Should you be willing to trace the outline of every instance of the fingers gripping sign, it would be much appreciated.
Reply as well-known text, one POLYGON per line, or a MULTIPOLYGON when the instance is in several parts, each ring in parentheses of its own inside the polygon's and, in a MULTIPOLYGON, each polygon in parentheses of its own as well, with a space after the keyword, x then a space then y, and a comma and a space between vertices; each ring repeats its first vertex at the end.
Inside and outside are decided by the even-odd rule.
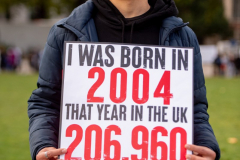
POLYGON ((67 153, 67 150, 63 148, 57 149, 53 147, 48 147, 43 149, 37 154, 36 159, 37 160, 59 160, 58 157, 60 155, 67 153))
POLYGON ((216 157, 216 153, 212 150, 206 147, 194 145, 190 145, 188 144, 184 147, 187 149, 193 152, 193 155, 186 155, 186 158, 189 160, 214 160, 216 157))

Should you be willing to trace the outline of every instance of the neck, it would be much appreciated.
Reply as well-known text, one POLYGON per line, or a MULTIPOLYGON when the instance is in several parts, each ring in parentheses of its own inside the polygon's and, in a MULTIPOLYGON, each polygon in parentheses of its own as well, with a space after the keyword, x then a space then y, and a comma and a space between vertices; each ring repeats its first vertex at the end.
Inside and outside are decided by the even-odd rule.
POLYGON ((148 0, 110 0, 114 6, 118 9, 125 18, 130 18, 135 17, 141 15, 145 13, 150 9, 150 5, 148 4, 148 0))

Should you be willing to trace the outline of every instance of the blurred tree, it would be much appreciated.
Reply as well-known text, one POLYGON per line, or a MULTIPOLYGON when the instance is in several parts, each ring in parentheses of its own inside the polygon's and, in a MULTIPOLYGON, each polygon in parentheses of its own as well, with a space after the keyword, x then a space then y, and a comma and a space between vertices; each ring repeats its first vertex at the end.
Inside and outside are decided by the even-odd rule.
POLYGON ((215 35, 219 35, 223 38, 231 37, 232 36, 232 32, 230 27, 225 17, 224 16, 224 10, 222 0, 175 0, 177 6, 179 11, 179 16, 185 21, 186 21, 190 22, 189 26, 193 29, 196 34, 198 38, 200 43, 202 43, 205 37, 207 37, 215 35))
MULTIPOLYGON (((222 0, 175 0, 175 1, 180 13, 179 16, 185 21, 190 22, 189 26, 192 28, 197 35, 200 43, 202 43, 205 37, 208 37, 214 35, 219 35, 225 38, 231 36, 232 32, 226 19, 224 18, 223 13, 224 12, 223 7, 222 0)), ((9 19, 11 18, 10 7, 17 4, 22 3, 26 5, 30 8, 31 14, 31 19, 46 18, 50 18, 52 12, 59 14, 64 13, 68 14, 76 7, 81 4, 87 0, 1 0, 0 7, 0 12, 4 13, 6 18, 9 19)))
POLYGON ((11 18, 10 10, 11 6, 16 5, 18 4, 27 2, 27 0, 1 0, 0 5, 0 13, 3 13, 6 19, 8 20, 12 19, 11 18))
POLYGON ((76 7, 81 4, 85 2, 87 0, 1 0, 0 7, 0 13, 3 13, 6 19, 11 19, 10 9, 13 5, 24 4, 28 7, 29 7, 31 15, 30 19, 49 18, 50 18, 52 12, 59 14, 62 13, 68 13, 68 14, 76 7))
POLYGON ((30 7, 31 17, 29 18, 34 19, 40 19, 45 18, 43 19, 50 18, 50 10, 54 4, 53 2, 52 4, 52 0, 29 0, 26 4, 30 7))
POLYGON ((69 13, 75 8, 85 2, 87 1, 85 0, 60 0, 61 4, 61 8, 65 10, 69 13))
POLYGON ((85 2, 87 0, 46 0, 29 0, 27 4, 30 6, 31 10, 31 17, 32 19, 45 18, 50 18, 51 14, 49 13, 53 11, 58 14, 63 13, 69 14, 74 8, 81 4, 85 2))

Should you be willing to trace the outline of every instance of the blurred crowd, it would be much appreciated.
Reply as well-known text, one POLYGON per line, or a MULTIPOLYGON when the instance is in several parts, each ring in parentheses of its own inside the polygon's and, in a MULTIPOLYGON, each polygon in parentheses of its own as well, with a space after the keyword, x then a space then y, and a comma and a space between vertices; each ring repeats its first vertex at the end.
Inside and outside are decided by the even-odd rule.
MULTIPOLYGON (((42 59, 43 49, 38 48, 34 47, 29 48, 27 51, 23 52, 21 48, 14 46, 0 44, 0 71, 9 71, 30 74, 28 73, 38 72, 41 59, 42 59)), ((218 54, 213 62, 213 64, 214 74, 211 76, 235 77, 240 75, 240 55, 232 54, 218 54)))
POLYGON ((214 63, 214 75, 217 76, 221 76, 232 77, 240 75, 240 57, 239 55, 229 54, 218 54, 216 58, 213 63, 214 63))
POLYGON ((39 70, 39 66, 41 59, 43 50, 33 47, 28 49, 28 51, 24 52, 23 53, 22 49, 16 46, 10 46, 1 44, 0 47, 0 70, 3 71, 9 71, 24 72, 24 70, 31 70, 31 72, 37 71, 39 70))
POLYGON ((10 70, 14 70, 21 64, 22 52, 20 48, 18 47, 10 47, 6 48, 4 46, 4 48, 2 47, 0 51, 1 51, 1 69, 10 70))

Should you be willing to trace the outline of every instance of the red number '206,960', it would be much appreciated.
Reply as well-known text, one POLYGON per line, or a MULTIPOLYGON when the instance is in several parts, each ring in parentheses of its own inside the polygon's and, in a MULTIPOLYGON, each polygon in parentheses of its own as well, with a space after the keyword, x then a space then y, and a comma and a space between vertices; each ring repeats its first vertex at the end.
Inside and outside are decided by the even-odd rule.
MULTIPOLYGON (((185 159, 186 151, 184 146, 187 142, 187 133, 183 128, 179 127, 173 128, 170 132, 170 138, 169 136, 170 144, 169 148, 166 143, 162 141, 157 141, 158 137, 158 133, 161 133, 161 136, 166 137, 168 136, 168 131, 164 127, 158 126, 152 129, 150 136, 150 144, 149 141, 149 132, 147 128, 143 126, 137 126, 132 130, 131 139, 131 144, 133 149, 137 150, 141 150, 141 159, 138 155, 134 154, 129 155, 132 160, 147 160, 150 157, 151 160, 157 160, 157 156, 159 156, 161 160, 165 160, 169 159, 172 160, 176 160, 177 154, 180 154, 180 160, 185 159), (180 146, 177 146, 177 134, 181 135, 180 136, 180 146), (161 155, 158 155, 157 150, 159 146, 161 149, 161 155), (176 153, 177 147, 180 148, 180 153, 176 153), (139 143, 139 139, 141 139, 141 143, 139 143), (168 148, 169 150, 169 156, 168 153, 168 148)), ((102 140, 103 136, 102 137, 103 132, 100 126, 96 125, 91 125, 86 128, 85 133, 84 156, 83 154, 85 160, 91 160, 89 159, 99 160, 103 158, 106 160, 120 160, 121 156, 121 148, 123 147, 119 141, 115 140, 111 140, 111 132, 114 132, 114 134, 120 136, 121 134, 121 129, 115 125, 111 125, 107 127, 104 131, 104 140, 102 140), (95 132, 95 142, 94 147, 95 152, 91 155, 92 149, 92 132, 95 132), (113 156, 110 155, 110 146, 114 151, 113 156), (104 143, 104 147, 102 150, 102 143, 104 143), (94 155, 94 157, 90 156, 94 155), (104 155, 104 157, 101 156, 104 155)), ((72 158, 72 154, 75 149, 80 143, 82 139, 83 135, 83 131, 82 127, 76 124, 71 124, 66 130, 66 137, 72 137, 72 132, 74 131, 76 132, 76 136, 73 142, 68 147, 68 151, 65 155, 65 160, 78 159, 73 157, 72 158)))

